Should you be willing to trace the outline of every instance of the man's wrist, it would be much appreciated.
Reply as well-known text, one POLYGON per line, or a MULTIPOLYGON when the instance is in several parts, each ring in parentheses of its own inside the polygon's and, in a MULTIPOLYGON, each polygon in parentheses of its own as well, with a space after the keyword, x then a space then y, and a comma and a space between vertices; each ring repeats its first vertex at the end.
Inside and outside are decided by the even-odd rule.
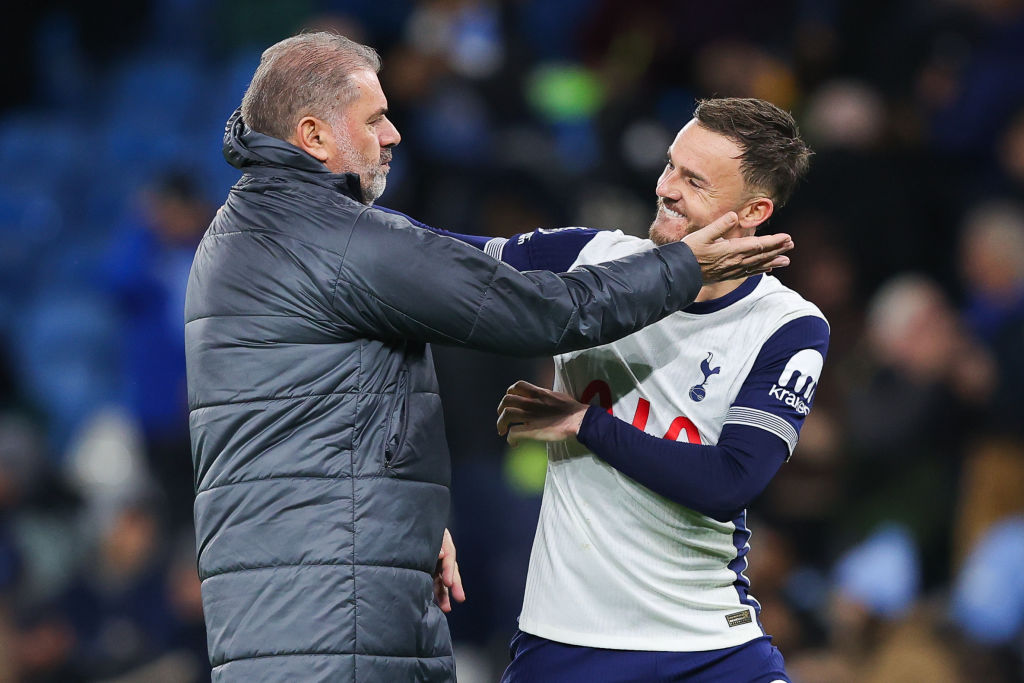
POLYGON ((577 441, 586 446, 586 441, 588 434, 592 433, 596 425, 596 422, 601 419, 601 416, 607 414, 606 410, 599 406, 593 405, 589 405, 585 411, 582 411, 582 416, 579 424, 576 430, 576 435, 577 441))
POLYGON ((578 436, 582 426, 582 423, 588 411, 589 407, 584 407, 573 414, 571 424, 573 436, 578 436))
POLYGON ((678 299, 675 303, 682 309, 694 301, 704 284, 705 276, 699 260, 690 245, 682 241, 659 245, 659 249, 666 254, 666 260, 671 263, 673 284, 678 299))

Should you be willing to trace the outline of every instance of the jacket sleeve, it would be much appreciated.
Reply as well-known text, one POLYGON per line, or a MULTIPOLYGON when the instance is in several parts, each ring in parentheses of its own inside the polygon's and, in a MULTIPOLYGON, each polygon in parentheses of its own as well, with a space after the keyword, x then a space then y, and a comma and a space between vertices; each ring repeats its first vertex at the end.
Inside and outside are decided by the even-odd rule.
POLYGON ((344 252, 333 295, 333 307, 355 331, 372 338, 442 343, 513 355, 550 355, 612 342, 692 303, 703 283, 697 261, 685 243, 676 243, 619 260, 558 274, 536 271, 521 273, 462 242, 413 226, 404 218, 368 209, 359 216, 344 252))
POLYGON ((592 228, 568 227, 549 229, 540 228, 528 233, 519 233, 510 238, 490 237, 456 233, 428 225, 396 210, 376 205, 374 209, 404 218, 414 225, 440 235, 448 236, 473 246, 521 271, 544 270, 559 273, 568 271, 586 245, 601 231, 592 228))

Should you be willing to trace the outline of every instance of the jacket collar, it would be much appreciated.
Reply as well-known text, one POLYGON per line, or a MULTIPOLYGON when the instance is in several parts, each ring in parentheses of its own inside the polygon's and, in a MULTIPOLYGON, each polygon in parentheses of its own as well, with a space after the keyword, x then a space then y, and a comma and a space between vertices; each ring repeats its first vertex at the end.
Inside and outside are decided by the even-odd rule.
POLYGON ((240 107, 232 115, 226 123, 223 141, 223 155, 231 165, 246 172, 251 172, 258 167, 284 171, 286 175, 293 175, 314 183, 330 187, 360 202, 362 195, 358 174, 352 173, 337 174, 329 172, 324 164, 297 147, 285 141, 251 130, 242 119, 240 107))

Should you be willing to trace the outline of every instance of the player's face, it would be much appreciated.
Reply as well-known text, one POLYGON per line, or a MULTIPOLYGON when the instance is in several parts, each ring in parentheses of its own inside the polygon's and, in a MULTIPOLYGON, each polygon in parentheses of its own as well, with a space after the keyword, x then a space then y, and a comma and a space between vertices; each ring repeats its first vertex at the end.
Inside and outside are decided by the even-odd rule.
POLYGON ((359 173, 364 202, 372 203, 383 193, 392 155, 392 148, 400 142, 401 138, 397 130, 387 117, 387 103, 376 74, 370 70, 359 70, 350 77, 352 82, 358 89, 358 94, 331 123, 335 134, 336 150, 326 165, 334 173, 350 172, 359 173))
MULTIPOLYGON (((741 174, 740 165, 741 148, 727 137, 704 128, 695 120, 691 120, 677 135, 669 149, 665 168, 657 183, 657 213, 650 227, 649 236, 656 244, 665 244, 676 241, 708 224, 728 211, 738 211, 750 197, 741 174)), ((744 229, 737 226, 737 235, 744 229)))

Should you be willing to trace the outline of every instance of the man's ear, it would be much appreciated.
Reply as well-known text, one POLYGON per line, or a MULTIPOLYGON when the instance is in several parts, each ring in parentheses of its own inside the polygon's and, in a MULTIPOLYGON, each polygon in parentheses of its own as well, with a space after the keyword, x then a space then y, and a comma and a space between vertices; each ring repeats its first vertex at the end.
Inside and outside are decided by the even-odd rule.
POLYGON ((298 147, 320 161, 326 163, 330 157, 330 151, 333 147, 333 132, 328 124, 321 119, 311 116, 306 116, 298 121, 294 130, 294 140, 290 141, 298 147))
POLYGON ((747 202, 738 212, 739 221, 739 225, 742 229, 747 230, 756 231, 756 228, 768 220, 773 213, 774 209, 774 204, 772 200, 766 197, 755 197, 747 202))

